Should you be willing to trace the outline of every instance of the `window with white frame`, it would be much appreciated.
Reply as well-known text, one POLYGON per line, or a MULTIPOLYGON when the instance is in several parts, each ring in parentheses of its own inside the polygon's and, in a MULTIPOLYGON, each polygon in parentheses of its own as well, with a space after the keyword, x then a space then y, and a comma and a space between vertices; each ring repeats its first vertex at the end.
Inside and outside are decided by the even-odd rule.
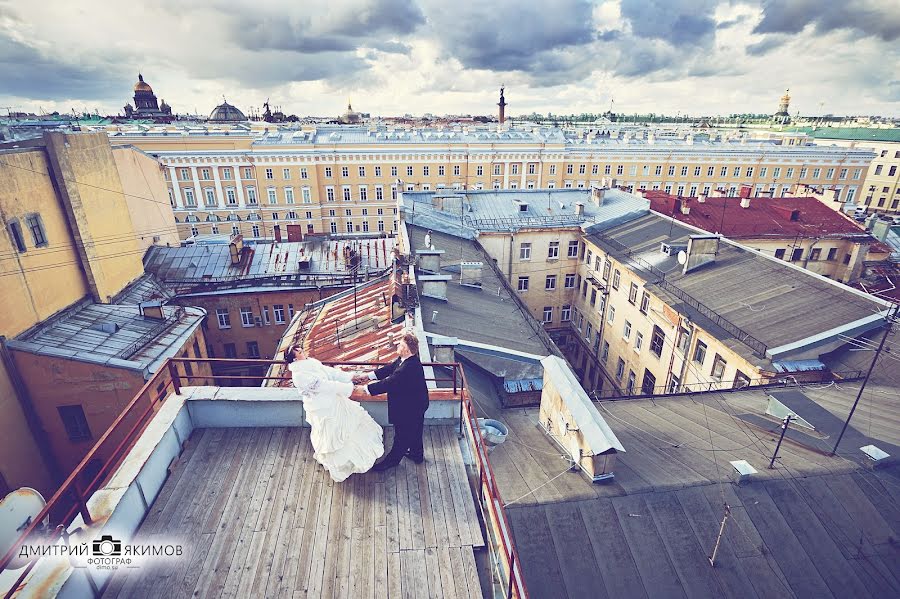
POLYGON ((543 312, 542 323, 551 323, 553 320, 553 308, 549 306, 543 308, 543 312))
POLYGON ((268 204, 273 205, 277 204, 277 196, 276 191, 274 188, 270 188, 267 190, 268 198, 268 204))
POLYGON ((294 204, 294 191, 292 187, 285 187, 284 190, 285 199, 287 204, 294 204))
POLYGON ((557 275, 547 275, 545 282, 545 290, 556 290, 556 285, 557 275))
POLYGON ((529 276, 518 276, 518 282, 517 291, 527 291, 529 287, 529 276))
POLYGON ((241 307, 240 311, 242 326, 245 327, 251 327, 255 325, 254 317, 253 312, 251 307, 241 307))
POLYGON ((561 311, 561 322, 569 322, 571 318, 571 306, 567 304, 562 306, 561 311))
POLYGON ((568 289, 576 287, 575 286, 576 275, 573 273, 565 274, 564 283, 564 287, 568 289))
POLYGON ((520 253, 519 260, 530 260, 531 254, 531 243, 524 242, 520 244, 520 253))
POLYGON ((228 309, 218 308, 216 311, 218 326, 221 329, 226 329, 231 328, 230 317, 228 309))

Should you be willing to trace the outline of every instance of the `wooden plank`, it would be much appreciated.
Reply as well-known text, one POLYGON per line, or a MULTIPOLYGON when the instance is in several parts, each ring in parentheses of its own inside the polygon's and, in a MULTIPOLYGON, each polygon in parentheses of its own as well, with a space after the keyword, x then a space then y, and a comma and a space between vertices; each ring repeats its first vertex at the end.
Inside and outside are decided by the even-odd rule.
POLYGON ((432 500, 430 494, 428 473, 426 464, 424 462, 416 466, 419 489, 420 506, 423 528, 423 546, 427 548, 436 546, 436 533, 435 528, 436 524, 432 509, 432 500))
POLYGON ((268 531, 253 531, 248 551, 243 558, 243 566, 237 589, 233 596, 240 597, 260 596, 251 594, 251 590, 254 586, 258 586, 257 577, 259 576, 263 581, 262 586, 265 587, 265 578, 262 574, 260 565, 268 531))
POLYGON ((428 539, 428 529, 426 529, 426 545, 433 547, 444 547, 448 545, 446 523, 443 502, 443 498, 440 488, 440 480, 433 445, 430 427, 426 427, 426 433, 423 440, 425 459, 425 471, 424 478, 426 483, 429 502, 427 506, 432 536, 428 539), (433 544, 428 545, 429 541, 433 544))
POLYGON ((267 451, 258 471, 258 477, 253 487, 252 493, 243 518, 234 523, 241 529, 236 542, 231 550, 231 558, 224 584, 218 591, 221 595, 234 596, 245 571, 256 565, 248 563, 247 558, 265 501, 273 482, 273 470, 283 449, 286 434, 283 428, 272 429, 272 436, 267 451))
POLYGON ((458 547, 462 543, 452 498, 452 491, 449 472, 448 456, 444 449, 442 436, 439 431, 429 427, 429 432, 432 443, 432 447, 434 454, 434 461, 436 466, 437 484, 440 491, 441 503, 443 508, 447 537, 447 543, 452 547, 458 547))
POLYGON ((393 468, 384 473, 385 512, 387 552, 390 553, 400 551, 399 511, 400 511, 399 499, 397 491, 397 468, 393 468))
POLYGON ((420 492, 419 471, 424 471, 424 464, 418 466, 413 461, 404 459, 406 467, 410 530, 410 548, 418 550, 426 548, 425 537, 425 526, 424 521, 425 515, 423 511, 423 499, 420 492))
POLYGON ((723 590, 718 582, 714 569, 710 566, 703 548, 699 545, 689 522, 674 493, 650 493, 646 497, 646 502, 663 542, 667 549, 668 555, 688 597, 704 597, 715 598, 723 595, 723 590))
MULTIPOLYGON (((451 567, 453 576, 456 586, 456 594, 458 598, 468 598, 471 596, 468 588, 468 578, 465 571, 465 567, 461 552, 467 549, 459 547, 450 547, 448 550, 450 555, 451 567)), ((543 595, 537 593, 529 587, 530 596, 537 597, 547 596, 556 599, 566 599, 559 594, 543 595)))
POLYGON ((387 575, 387 595, 388 599, 400 599, 403 597, 402 590, 401 551, 389 552, 387 555, 388 564, 387 575))
POLYGON ((373 596, 374 586, 374 564, 373 557, 374 543, 373 532, 363 527, 358 527, 352 529, 349 554, 351 560, 349 578, 349 593, 352 598, 363 598, 373 596))
POLYGON ((645 501, 642 496, 615 497, 611 500, 621 527, 641 576, 645 589, 654 596, 685 597, 684 589, 672 564, 645 501))
POLYGON ((480 582, 472 548, 468 547, 461 547, 460 552, 464 570, 466 573, 466 578, 468 593, 468 597, 472 599, 482 599, 482 592, 480 582))
POLYGON ((326 472, 318 521, 316 528, 316 537, 311 558, 309 581, 307 588, 307 596, 312 597, 324 596, 324 588, 329 575, 333 580, 335 555, 331 544, 337 535, 337 530, 340 519, 340 513, 341 495, 343 491, 342 485, 333 481, 326 472))
POLYGON ((249 591, 250 596, 263 597, 270 586, 270 581, 274 578, 280 582, 284 551, 291 532, 290 526, 293 522, 293 509, 288 509, 287 498, 290 488, 294 481, 294 472, 296 457, 301 451, 298 441, 300 437, 298 428, 287 430, 286 443, 286 456, 282 465, 283 471, 278 479, 278 487, 269 514, 268 521, 258 523, 258 529, 262 532, 266 532, 262 551, 253 584, 249 591), (280 554, 277 559, 275 554, 280 554))
POLYGON ((387 551, 387 535, 386 526, 382 525, 374 526, 373 551, 373 593, 369 595, 380 598, 387 597, 388 579, 389 555, 387 551))
POLYGON ((832 592, 837 597, 858 597, 866 595, 866 588, 858 579, 853 569, 849 566, 840 550, 826 531, 826 527, 832 526, 830 518, 824 522, 820 521, 799 493, 794 489, 791 481, 766 481, 764 487, 787 522, 790 522, 792 531, 832 592))
POLYGON ((444 595, 442 588, 439 560, 436 547, 427 547, 424 552, 426 574, 428 582, 429 595, 430 599, 443 599, 444 595))
POLYGON ((429 595, 429 591, 424 550, 400 550, 401 568, 401 597, 404 599, 428 599, 429 595))
POLYGON ((169 474, 162 488, 150 508, 141 525, 141 529, 151 533, 159 516, 164 510, 176 489, 180 480, 189 466, 190 461, 200 445, 209 442, 209 440, 204 441, 204 437, 208 429, 195 429, 185 443, 182 452, 169 467, 169 474))
POLYGON ((748 485, 735 489, 755 527, 764 541, 767 549, 771 553, 785 575, 788 584, 798 596, 834 597, 792 530, 792 526, 784 518, 766 491, 759 485, 748 485))
MULTIPOLYGON (((557 551, 546 513, 546 506, 535 506, 529 505, 510 508, 507 513, 512 528, 526 586, 531 596, 538 597, 558 597, 562 599, 570 596, 566 590, 566 585, 557 555, 557 551)), ((457 595, 460 595, 459 588, 465 574, 464 571, 457 572, 454 562, 454 575, 457 585, 457 595)), ((454 549, 451 553, 451 560, 462 558, 454 549)))
POLYGON ((340 589, 349 586, 351 539, 353 523, 355 481, 352 477, 341 483, 335 483, 335 487, 340 487, 340 503, 331 503, 338 508, 338 512, 332 515, 332 523, 326 557, 326 565, 331 564, 332 568, 330 572, 326 569, 326 574, 323 584, 323 597, 336 597, 340 595, 340 589))
POLYGON ((460 594, 457 590, 457 586, 452 568, 450 553, 453 549, 446 546, 439 546, 436 550, 442 593, 445 599, 462 599, 465 595, 464 593, 460 594))
POLYGON ((411 510, 409 501, 408 484, 408 478, 406 470, 408 460, 403 459, 397 467, 393 468, 396 487, 397 505, 399 550, 412 549, 412 533, 411 510))
POLYGON ((194 596, 207 597, 216 597, 221 595, 234 555, 234 547, 242 530, 242 526, 247 516, 248 505, 260 476, 261 466, 269 447, 272 436, 272 429, 256 429, 252 432, 253 442, 246 455, 233 491, 227 499, 224 510, 217 516, 210 515, 207 519, 204 529, 212 528, 216 535, 194 592, 194 596))
POLYGON ((473 545, 475 541, 471 532, 467 518, 469 514, 466 508, 466 502, 472 503, 471 494, 467 483, 464 483, 465 477, 464 471, 460 472, 464 467, 460 449, 454 436, 451 441, 448 428, 441 427, 439 432, 447 459, 448 475, 454 511, 456 516, 461 545, 473 545))

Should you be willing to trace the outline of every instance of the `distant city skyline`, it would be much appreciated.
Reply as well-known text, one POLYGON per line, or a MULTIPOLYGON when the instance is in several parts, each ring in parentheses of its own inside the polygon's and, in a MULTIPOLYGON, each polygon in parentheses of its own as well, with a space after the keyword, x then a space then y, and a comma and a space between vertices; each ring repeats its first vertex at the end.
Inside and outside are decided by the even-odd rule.
POLYGON ((174 112, 207 115, 224 97, 247 114, 269 98, 271 104, 296 115, 338 115, 351 100, 355 110, 383 116, 409 114, 496 114, 498 87, 506 85, 507 115, 598 113, 602 112, 725 115, 736 113, 774 113, 785 88, 791 88, 791 113, 900 116, 900 77, 887 66, 900 63, 900 13, 891 0, 864 0, 852 4, 814 0, 603 0, 548 0, 537 4, 500 0, 480 5, 465 3, 451 5, 435 0, 310 0, 301 6, 286 2, 211 1, 199 7, 169 0, 108 6, 98 2, 33 4, 0 0, 0 115, 15 111, 122 113, 139 72, 174 112))

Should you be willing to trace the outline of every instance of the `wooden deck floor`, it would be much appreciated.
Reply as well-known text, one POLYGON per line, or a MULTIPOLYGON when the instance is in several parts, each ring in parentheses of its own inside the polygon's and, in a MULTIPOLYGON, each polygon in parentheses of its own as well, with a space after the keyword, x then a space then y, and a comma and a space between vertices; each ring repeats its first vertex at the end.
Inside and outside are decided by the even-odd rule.
POLYGON ((307 428, 197 429, 193 434, 137 534, 139 539, 179 540, 186 548, 180 562, 116 573, 103 597, 286 597, 294 599, 310 597, 406 597, 457 598, 482 596, 473 549, 485 545, 453 427, 425 427, 426 462, 419 466, 405 459, 400 466, 387 472, 356 475, 342 483, 334 483, 313 457, 307 428))

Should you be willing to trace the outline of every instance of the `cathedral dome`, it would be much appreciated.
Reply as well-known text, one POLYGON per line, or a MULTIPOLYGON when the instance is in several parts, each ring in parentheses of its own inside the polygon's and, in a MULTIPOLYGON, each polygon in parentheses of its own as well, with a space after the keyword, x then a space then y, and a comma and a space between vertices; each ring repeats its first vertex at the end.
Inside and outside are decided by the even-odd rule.
POLYGON ((138 82, 134 86, 134 91, 137 92, 141 91, 142 92, 148 92, 152 93, 152 88, 146 82, 145 83, 141 74, 139 74, 139 78, 138 82))
POLYGON ((215 122, 241 122, 247 120, 246 116, 237 108, 226 101, 219 105, 211 112, 208 120, 215 122))

